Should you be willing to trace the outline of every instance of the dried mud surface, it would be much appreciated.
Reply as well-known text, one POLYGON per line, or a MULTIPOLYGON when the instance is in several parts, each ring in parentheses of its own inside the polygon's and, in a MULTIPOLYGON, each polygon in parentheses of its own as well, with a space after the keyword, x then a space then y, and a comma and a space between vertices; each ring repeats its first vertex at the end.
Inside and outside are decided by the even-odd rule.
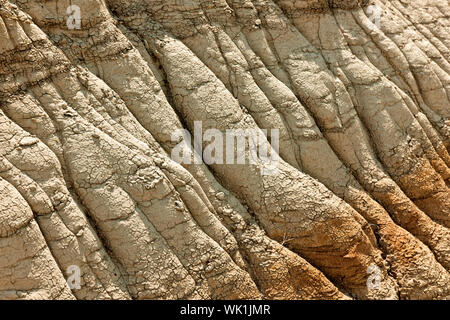
POLYGON ((450 299, 450 6, 447 0, 378 0, 373 2, 354 0, 83 0, 74 1, 0 0, 0 299, 450 299), (202 121, 203 129, 279 129, 281 159, 277 174, 261 175, 262 162, 255 165, 204 164, 182 165, 170 160, 175 144, 171 136, 176 129, 194 130, 195 121, 202 121), (75 3, 81 8, 81 29, 68 29, 66 8, 75 3), (71 290, 66 284, 69 266, 81 268, 81 287, 71 290), (374 3, 382 9, 380 28, 374 26, 365 10, 374 3), (376 289, 368 285, 373 270, 379 270, 376 289))

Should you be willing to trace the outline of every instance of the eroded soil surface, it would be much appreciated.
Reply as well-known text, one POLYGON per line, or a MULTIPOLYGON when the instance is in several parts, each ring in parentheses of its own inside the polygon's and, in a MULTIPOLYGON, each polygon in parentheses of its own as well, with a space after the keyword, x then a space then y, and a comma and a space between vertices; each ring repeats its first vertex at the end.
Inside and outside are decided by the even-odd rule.
POLYGON ((450 299, 450 6, 448 0, 374 0, 75 0, 0 0, 0 299, 450 299), (279 170, 270 175, 262 174, 263 161, 252 164, 179 164, 170 157, 177 144, 171 137, 176 130, 187 129, 193 134, 196 122, 202 122, 203 130, 256 129, 279 129, 279 170), (68 6, 80 7, 81 28, 68 28, 68 6), (72 266, 80 267, 81 287, 72 288, 66 284, 72 266))

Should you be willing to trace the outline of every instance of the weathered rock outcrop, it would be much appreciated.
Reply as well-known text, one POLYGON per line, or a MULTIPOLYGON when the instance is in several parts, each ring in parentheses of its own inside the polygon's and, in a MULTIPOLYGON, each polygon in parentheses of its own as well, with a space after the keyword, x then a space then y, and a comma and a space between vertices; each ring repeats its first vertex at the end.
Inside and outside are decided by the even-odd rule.
MULTIPOLYGON (((116 0, 74 1, 0 0, 0 299, 450 299, 450 25, 448 0, 429 0, 426 5, 414 0, 371 1, 355 0, 116 0), (218 137, 233 129, 242 132, 267 130, 267 135, 259 135, 259 147, 274 151, 274 128, 279 132, 279 157, 276 171, 264 173, 267 163, 252 153, 250 140, 243 151, 233 143, 233 150, 255 163, 177 163, 171 155, 180 147, 173 133, 186 129, 195 136, 198 123, 218 137), (73 5, 79 8, 80 26, 70 27, 68 19, 73 5), (79 287, 65 285, 73 267, 79 268, 79 287)), ((186 145, 190 153, 210 152, 210 140, 186 145)))

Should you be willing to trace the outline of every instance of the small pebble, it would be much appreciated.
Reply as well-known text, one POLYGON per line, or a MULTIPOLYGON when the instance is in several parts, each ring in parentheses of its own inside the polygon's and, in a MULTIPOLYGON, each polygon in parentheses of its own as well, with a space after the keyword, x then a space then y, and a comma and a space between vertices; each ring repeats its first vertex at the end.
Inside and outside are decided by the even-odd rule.
POLYGON ((220 192, 216 194, 216 198, 221 201, 225 200, 225 194, 222 192, 220 192))
POLYGON ((32 137, 29 136, 22 139, 21 140, 19 144, 21 146, 31 146, 37 144, 39 141, 39 139, 32 137))

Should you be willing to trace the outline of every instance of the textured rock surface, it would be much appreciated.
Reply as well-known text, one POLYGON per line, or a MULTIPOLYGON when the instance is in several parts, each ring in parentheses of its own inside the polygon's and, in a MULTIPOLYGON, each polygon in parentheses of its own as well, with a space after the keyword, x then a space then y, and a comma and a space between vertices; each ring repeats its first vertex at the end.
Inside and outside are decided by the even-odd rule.
POLYGON ((450 285, 450 8, 447 0, 411 0, 374 1, 354 0, 81 0, 74 1, 0 0, 0 299, 450 299, 450 285), (195 121, 202 121, 203 129, 280 129, 280 169, 273 175, 261 175, 262 164, 178 164, 169 157, 177 144, 171 139, 174 130, 186 128, 193 133, 195 121), (74 4, 81 8, 81 29, 67 28, 67 8, 74 4), (66 284, 70 265, 81 269, 81 285, 71 290, 66 284), (366 10, 370 4, 381 8, 379 28, 375 27, 366 10), (375 269, 377 286, 369 286, 375 269))

